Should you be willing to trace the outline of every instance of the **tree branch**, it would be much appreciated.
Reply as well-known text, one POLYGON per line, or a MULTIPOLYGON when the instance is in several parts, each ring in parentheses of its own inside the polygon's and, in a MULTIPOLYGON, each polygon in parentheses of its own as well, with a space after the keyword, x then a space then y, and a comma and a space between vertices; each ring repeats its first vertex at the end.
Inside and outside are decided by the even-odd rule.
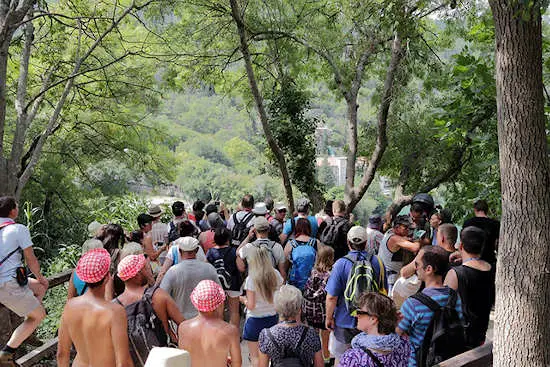
POLYGON ((32 152, 29 163, 25 168, 20 176, 15 195, 19 197, 24 187, 31 175, 37 163, 43 147, 47 139, 52 133, 74 83, 75 78, 80 74, 80 68, 84 62, 102 42, 120 23, 132 10, 141 9, 154 1, 150 0, 137 7, 135 0, 130 4, 118 18, 114 19, 110 26, 101 34, 84 54, 76 60, 72 73, 67 79, 65 86, 45 129, 39 138, 35 148, 32 152))
POLYGON ((354 188, 350 195, 350 203, 347 205, 353 208, 361 199, 370 185, 387 146, 387 121, 390 107, 393 96, 393 89, 396 73, 400 63, 404 55, 401 46, 401 38, 396 34, 392 44, 392 54, 386 75, 380 108, 378 115, 378 134, 375 148, 372 154, 365 172, 358 187, 354 188))

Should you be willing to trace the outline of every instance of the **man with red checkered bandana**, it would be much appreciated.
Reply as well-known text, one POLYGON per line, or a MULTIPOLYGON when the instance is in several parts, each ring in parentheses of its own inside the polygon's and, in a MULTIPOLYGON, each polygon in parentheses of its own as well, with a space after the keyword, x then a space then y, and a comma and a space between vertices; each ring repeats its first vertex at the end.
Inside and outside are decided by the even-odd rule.
POLYGON ((65 306, 61 319, 57 357, 58 366, 69 367, 71 344, 75 347, 77 353, 72 366, 100 366, 107 367, 134 366, 129 351, 126 312, 122 306, 105 300, 105 287, 109 279, 110 255, 104 248, 97 248, 89 251, 81 257, 77 265, 76 272, 79 278, 86 283, 88 290, 84 295, 70 299, 65 306))
MULTIPOLYGON (((158 335, 162 336, 159 341, 162 344, 154 346, 167 346, 168 335, 172 343, 177 344, 177 337, 173 330, 169 327, 169 320, 172 320, 178 326, 184 319, 175 302, 167 292, 155 285, 151 287, 148 286, 148 279, 152 278, 152 273, 150 265, 142 253, 138 255, 128 255, 119 262, 117 275, 125 284, 125 291, 113 301, 120 304, 125 307, 127 312, 134 312, 134 307, 128 305, 133 305, 143 299, 145 294, 150 295, 152 307, 155 315, 158 320, 162 325, 159 329, 158 335)), ((147 320, 136 318, 134 322, 144 329, 150 325, 151 320, 147 320)), ((138 352, 146 355, 151 350, 135 351, 133 345, 130 345, 132 357, 138 352)), ((137 365, 136 358, 133 362, 137 365)), ((151 321, 156 325, 157 321, 151 321)))
POLYGON ((225 292, 219 284, 211 280, 202 280, 194 289, 190 296, 191 301, 199 313, 195 318, 183 322, 178 329, 179 347, 191 353, 191 366, 225 366, 240 367, 242 363, 239 329, 235 326, 223 321, 224 301, 226 297, 225 292))

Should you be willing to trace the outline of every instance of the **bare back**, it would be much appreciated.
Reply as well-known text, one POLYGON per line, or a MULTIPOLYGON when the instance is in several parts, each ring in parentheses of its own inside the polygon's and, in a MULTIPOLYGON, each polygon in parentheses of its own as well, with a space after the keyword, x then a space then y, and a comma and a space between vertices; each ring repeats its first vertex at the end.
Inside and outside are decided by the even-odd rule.
POLYGON ((228 365, 228 357, 230 354, 232 362, 230 366, 241 366, 241 359, 239 339, 239 332, 236 327, 227 323, 220 319, 203 318, 199 316, 180 324, 178 332, 179 340, 179 348, 184 349, 190 353, 191 357, 191 365, 195 367, 201 366, 224 367, 228 365))
POLYGON ((127 324, 125 311, 121 306, 93 297, 90 293, 84 296, 74 298, 68 301, 62 316, 62 326, 60 332, 60 343, 65 347, 68 338, 74 344, 77 354, 72 366, 100 366, 104 367, 117 366, 128 366, 132 364, 128 349, 127 324))

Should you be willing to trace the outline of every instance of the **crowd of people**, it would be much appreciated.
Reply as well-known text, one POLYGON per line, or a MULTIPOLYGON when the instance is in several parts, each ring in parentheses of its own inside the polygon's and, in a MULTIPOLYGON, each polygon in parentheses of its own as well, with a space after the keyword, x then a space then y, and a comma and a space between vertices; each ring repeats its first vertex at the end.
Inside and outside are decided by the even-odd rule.
MULTIPOLYGON (((460 234, 449 211, 436 207, 430 194, 418 194, 412 199, 410 213, 383 218, 373 214, 365 227, 353 223, 342 200, 329 201, 321 214, 312 215, 310 202, 305 198, 298 200, 295 213, 290 213, 285 203, 274 203, 271 198, 256 203, 252 195, 245 195, 236 211, 232 213, 220 202, 205 203, 197 201, 188 213, 182 201, 172 203, 173 219, 168 223, 161 222, 162 209, 154 204, 136 218, 137 229, 127 234, 119 224, 92 223, 88 226, 91 238, 84 243, 81 257, 69 281, 68 298, 60 321, 57 363, 61 366, 104 366, 144 366, 153 347, 179 348, 189 354, 192 366, 242 366, 241 342, 246 341, 251 365, 256 366, 429 366, 481 345, 485 342, 494 295, 494 281, 499 222, 487 216, 488 206, 482 199, 474 203, 474 217, 465 222, 460 234)), ((18 215, 18 205, 12 197, 0 197, 0 303, 24 318, 0 353, 0 366, 15 366, 14 356, 18 348, 46 315, 41 301, 48 287, 32 249, 32 242, 28 227, 14 222, 18 215), (23 260, 33 276, 27 277, 23 260)))

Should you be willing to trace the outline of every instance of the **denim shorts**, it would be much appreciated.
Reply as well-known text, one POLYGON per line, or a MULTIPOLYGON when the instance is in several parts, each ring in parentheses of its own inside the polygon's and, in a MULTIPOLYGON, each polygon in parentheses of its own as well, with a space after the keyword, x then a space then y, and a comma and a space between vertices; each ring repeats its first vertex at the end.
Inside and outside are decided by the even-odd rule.
POLYGON ((258 341, 260 332, 264 329, 272 327, 278 323, 278 315, 273 315, 259 318, 255 317, 248 317, 245 322, 243 332, 243 339, 249 341, 256 342, 258 341))

